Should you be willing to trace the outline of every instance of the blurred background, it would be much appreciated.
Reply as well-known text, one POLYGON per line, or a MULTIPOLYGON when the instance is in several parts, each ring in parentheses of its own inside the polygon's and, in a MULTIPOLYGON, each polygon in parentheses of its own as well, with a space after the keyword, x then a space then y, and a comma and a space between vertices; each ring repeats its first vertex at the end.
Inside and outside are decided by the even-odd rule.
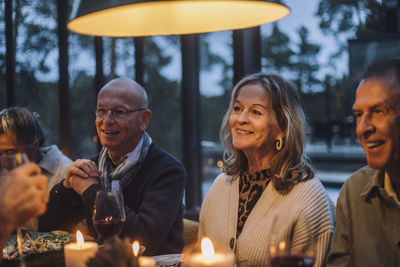
MULTIPOLYGON (((147 91, 153 115, 148 132, 157 144, 184 162, 182 118, 185 114, 182 104, 182 57, 180 36, 163 36, 132 38, 116 38, 84 36, 69 32, 59 26, 60 19, 66 20, 72 5, 72 1, 40 0, 0 0, 0 109, 14 105, 24 106, 39 113, 48 131, 48 142, 58 144, 64 153, 74 159, 91 156, 98 151, 98 147, 94 121, 94 112, 97 92, 109 79, 125 76, 137 79, 147 91), (139 63, 141 72, 139 78, 137 72, 139 63)), ((365 164, 364 154, 355 137, 352 110, 355 90, 360 77, 368 64, 375 58, 400 56, 400 5, 398 0, 290 0, 282 1, 291 9, 291 13, 280 21, 258 27, 260 45, 259 62, 262 71, 278 73, 290 80, 297 86, 310 126, 306 151, 317 171, 317 175, 325 185, 334 201, 344 180, 353 172, 365 164)), ((197 205, 220 170, 223 149, 219 141, 219 129, 224 113, 227 109, 235 77, 234 64, 234 31, 198 34, 199 68, 199 147, 195 148, 200 156, 199 177, 189 177, 200 180, 193 186, 201 197, 196 197, 197 205)), ((244 58, 247 53, 254 55, 254 51, 244 51, 244 58)))

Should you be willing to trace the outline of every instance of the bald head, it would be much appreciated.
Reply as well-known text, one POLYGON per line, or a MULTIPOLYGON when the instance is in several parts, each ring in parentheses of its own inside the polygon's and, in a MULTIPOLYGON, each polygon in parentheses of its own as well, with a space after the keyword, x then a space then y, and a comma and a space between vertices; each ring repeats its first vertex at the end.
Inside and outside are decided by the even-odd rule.
POLYGON ((103 87, 100 91, 98 95, 99 96, 105 91, 111 91, 122 94, 131 99, 133 102, 132 104, 146 108, 148 108, 148 99, 147 94, 144 88, 135 81, 129 78, 117 78, 110 81, 105 85, 103 87))
POLYGON ((100 91, 97 98, 96 125, 97 132, 102 146, 107 148, 110 155, 117 164, 127 153, 134 150, 147 127, 151 118, 151 112, 147 107, 147 96, 145 90, 136 82, 128 78, 119 78, 111 81, 104 86, 100 91))

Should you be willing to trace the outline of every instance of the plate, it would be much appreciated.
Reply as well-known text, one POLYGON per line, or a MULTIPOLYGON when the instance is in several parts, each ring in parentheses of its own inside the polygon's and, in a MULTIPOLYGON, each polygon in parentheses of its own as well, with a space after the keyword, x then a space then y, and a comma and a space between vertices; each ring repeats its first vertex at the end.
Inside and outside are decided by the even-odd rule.
MULTIPOLYGON (((46 232, 42 232, 22 231, 23 242, 24 246, 23 249, 24 258, 28 266, 46 266, 46 264, 51 264, 63 262, 63 246, 72 239, 72 236, 66 232, 62 231, 46 232)), ((3 251, 3 266, 18 266, 19 262, 19 256, 17 246, 17 239, 15 233, 9 237, 9 238, 3 251)))
POLYGON ((163 255, 160 255, 151 257, 156 261, 156 266, 162 267, 179 266, 179 264, 182 260, 182 254, 167 254, 163 255))

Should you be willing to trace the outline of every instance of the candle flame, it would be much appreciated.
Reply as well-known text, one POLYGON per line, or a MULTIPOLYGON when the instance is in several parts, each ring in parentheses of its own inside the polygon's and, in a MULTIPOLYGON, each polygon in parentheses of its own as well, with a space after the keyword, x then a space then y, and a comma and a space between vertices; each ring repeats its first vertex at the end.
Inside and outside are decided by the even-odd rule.
POLYGON ((84 245, 84 239, 82 233, 78 230, 76 234, 77 244, 81 249, 84 245))
POLYGON ((201 242, 201 248, 203 255, 205 259, 211 259, 213 258, 215 253, 214 252, 214 248, 210 239, 206 237, 204 237, 201 242))
POLYGON ((133 252, 135 257, 137 257, 139 251, 140 245, 139 247, 139 243, 138 241, 134 241, 132 245, 133 252))

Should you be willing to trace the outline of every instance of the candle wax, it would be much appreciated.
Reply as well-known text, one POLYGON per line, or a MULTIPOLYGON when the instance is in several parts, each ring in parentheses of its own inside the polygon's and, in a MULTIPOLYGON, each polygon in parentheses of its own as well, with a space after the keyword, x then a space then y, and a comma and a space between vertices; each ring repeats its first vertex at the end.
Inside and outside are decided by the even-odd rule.
POLYGON ((213 258, 208 259, 203 256, 202 253, 194 253, 188 260, 188 266, 193 267, 233 267, 234 265, 234 257, 233 253, 226 253, 224 254, 220 253, 216 253, 211 257, 213 258))
POLYGON ((64 247, 65 266, 68 267, 86 267, 86 263, 89 259, 90 258, 94 256, 97 251, 98 248, 98 244, 94 242, 87 241, 82 245, 84 246, 80 246, 75 243, 66 244, 64 247))
POLYGON ((139 265, 141 267, 154 267, 156 266, 156 262, 153 258, 144 256, 140 256, 138 259, 139 265))

